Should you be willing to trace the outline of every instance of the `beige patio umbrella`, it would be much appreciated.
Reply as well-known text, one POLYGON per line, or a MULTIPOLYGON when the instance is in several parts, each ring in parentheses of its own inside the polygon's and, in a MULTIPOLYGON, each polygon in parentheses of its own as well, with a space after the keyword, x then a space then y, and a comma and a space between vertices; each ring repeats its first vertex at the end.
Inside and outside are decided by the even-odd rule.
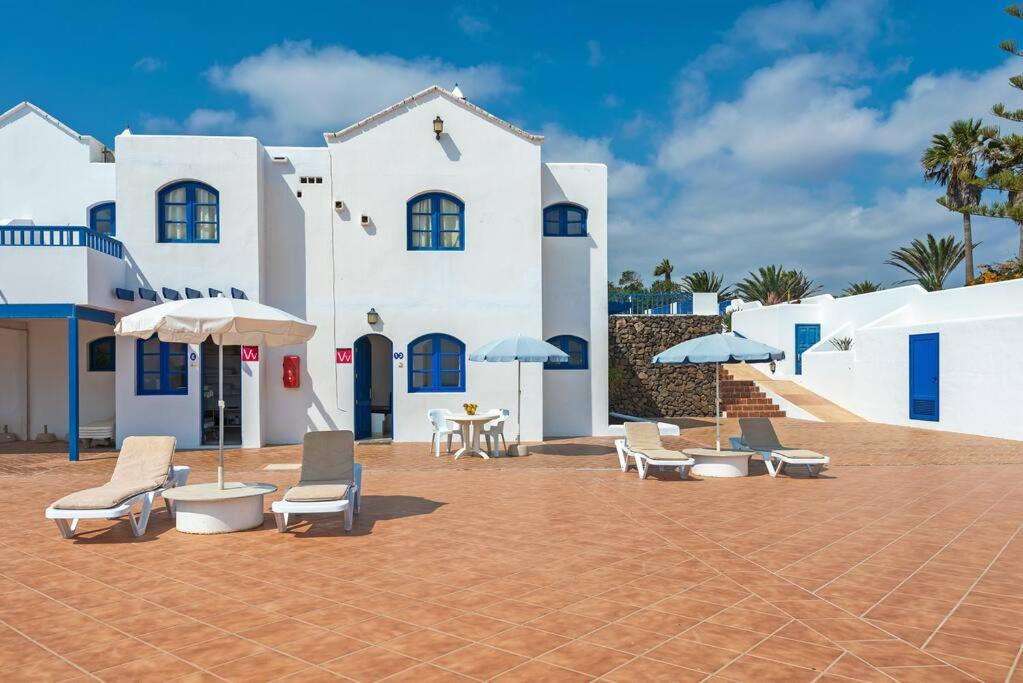
POLYGON ((224 444, 223 345, 258 345, 263 343, 274 347, 306 343, 316 330, 316 326, 278 309, 245 299, 220 297, 206 298, 171 301, 122 317, 115 327, 115 334, 147 339, 156 334, 162 342, 200 344, 210 337, 218 345, 219 357, 219 442, 218 487, 224 489, 224 444))

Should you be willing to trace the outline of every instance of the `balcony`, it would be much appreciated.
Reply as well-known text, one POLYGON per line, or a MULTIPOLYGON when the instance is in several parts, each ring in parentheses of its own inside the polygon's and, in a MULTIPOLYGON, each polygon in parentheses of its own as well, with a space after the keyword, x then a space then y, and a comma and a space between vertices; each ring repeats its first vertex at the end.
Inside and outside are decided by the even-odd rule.
MULTIPOLYGON (((636 293, 617 292, 608 294, 608 315, 694 315, 693 294, 688 292, 674 293, 658 293, 642 292, 636 293)), ((718 313, 722 315, 730 302, 724 300, 718 304, 718 313)))
POLYGON ((119 259, 123 257, 122 244, 115 239, 83 226, 0 226, 0 247, 84 247, 119 259))

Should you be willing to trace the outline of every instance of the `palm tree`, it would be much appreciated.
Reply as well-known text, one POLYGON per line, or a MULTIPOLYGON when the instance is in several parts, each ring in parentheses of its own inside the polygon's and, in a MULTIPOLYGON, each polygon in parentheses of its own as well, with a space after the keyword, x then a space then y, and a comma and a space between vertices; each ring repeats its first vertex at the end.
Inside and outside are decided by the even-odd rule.
POLYGON ((782 266, 772 266, 760 267, 757 273, 749 273, 748 277, 736 284, 735 291, 741 298, 747 301, 758 301, 765 305, 770 305, 797 300, 814 294, 820 290, 801 270, 787 270, 782 266))
POLYGON ((666 282, 670 282, 674 267, 668 259, 663 259, 656 267, 653 272, 654 277, 662 276, 666 282))
POLYGON ((863 281, 851 283, 842 291, 842 296, 852 296, 879 291, 885 288, 883 286, 875 282, 868 280, 863 280, 863 281))
POLYGON ((948 132, 933 135, 930 146, 921 157, 925 180, 932 181, 946 188, 946 195, 938 201, 949 210, 961 213, 963 222, 963 242, 966 246, 966 282, 973 280, 974 273, 972 227, 970 211, 976 209, 980 201, 983 188, 978 182, 977 171, 984 158, 985 150, 998 133, 996 129, 983 126, 981 119, 958 120, 952 123, 948 132))
POLYGON ((681 279, 683 291, 694 293, 717 293, 719 300, 723 300, 729 297, 730 293, 724 286, 724 277, 712 271, 702 270, 688 274, 681 279))
POLYGON ((966 249, 964 243, 958 242, 953 234, 937 240, 932 234, 928 234, 926 240, 914 239, 909 246, 900 248, 891 252, 890 257, 885 263, 902 269, 914 277, 903 282, 917 282, 928 291, 942 290, 946 279, 966 257, 966 249))

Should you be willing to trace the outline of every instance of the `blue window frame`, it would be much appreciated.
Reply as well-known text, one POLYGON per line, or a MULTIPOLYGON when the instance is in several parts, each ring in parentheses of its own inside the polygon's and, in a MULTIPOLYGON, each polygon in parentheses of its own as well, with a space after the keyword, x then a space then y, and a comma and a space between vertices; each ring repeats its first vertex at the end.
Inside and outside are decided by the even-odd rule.
POLYGON ((116 208, 114 202, 105 202, 92 207, 89 212, 89 228, 97 232, 111 236, 116 235, 116 208))
POLYGON ((162 189, 158 194, 159 227, 159 242, 185 242, 214 243, 219 242, 219 192, 208 185, 192 181, 185 181, 172 184, 162 189))
POLYGON ((551 344, 565 352, 569 357, 568 362, 551 362, 543 364, 545 369, 556 370, 575 370, 588 368, 588 342, 578 337, 570 335, 559 335, 546 340, 551 344))
POLYGON ((115 371, 115 340, 113 336, 109 336, 96 339, 92 341, 88 344, 88 371, 93 372, 110 372, 115 371))
POLYGON ((425 392, 465 392, 465 346, 460 340, 448 335, 435 333, 422 336, 410 343, 408 347, 409 364, 408 369, 408 389, 410 393, 425 392))
POLYGON ((186 395, 188 391, 188 345, 183 343, 173 343, 161 342, 158 337, 154 336, 146 340, 138 340, 136 359, 137 395, 186 395))
POLYGON ((412 198, 407 205, 407 250, 464 250, 464 203, 452 196, 442 193, 428 193, 412 198))
POLYGON ((587 209, 573 204, 563 203, 547 207, 543 213, 543 236, 562 236, 581 237, 587 235, 587 209))

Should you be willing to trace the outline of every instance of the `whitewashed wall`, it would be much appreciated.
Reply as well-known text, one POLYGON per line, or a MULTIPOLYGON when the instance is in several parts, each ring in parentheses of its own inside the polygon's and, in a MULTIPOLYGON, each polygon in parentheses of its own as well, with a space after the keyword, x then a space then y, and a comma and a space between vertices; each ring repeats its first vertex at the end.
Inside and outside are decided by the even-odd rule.
POLYGON ((28 430, 28 365, 27 361, 28 343, 27 325, 21 322, 9 321, 0 321, 0 378, 2 378, 2 390, 0 390, 0 431, 5 426, 20 438, 25 440, 28 430))
POLYGON ((544 433, 548 436, 574 436, 606 433, 608 421, 607 384, 608 333, 607 326, 607 168, 601 164, 544 164, 541 175, 543 208, 563 201, 586 207, 588 235, 584 237, 543 237, 543 335, 545 339, 564 334, 570 334, 586 340, 589 345, 589 368, 585 370, 545 370, 543 374, 544 392, 544 433))

